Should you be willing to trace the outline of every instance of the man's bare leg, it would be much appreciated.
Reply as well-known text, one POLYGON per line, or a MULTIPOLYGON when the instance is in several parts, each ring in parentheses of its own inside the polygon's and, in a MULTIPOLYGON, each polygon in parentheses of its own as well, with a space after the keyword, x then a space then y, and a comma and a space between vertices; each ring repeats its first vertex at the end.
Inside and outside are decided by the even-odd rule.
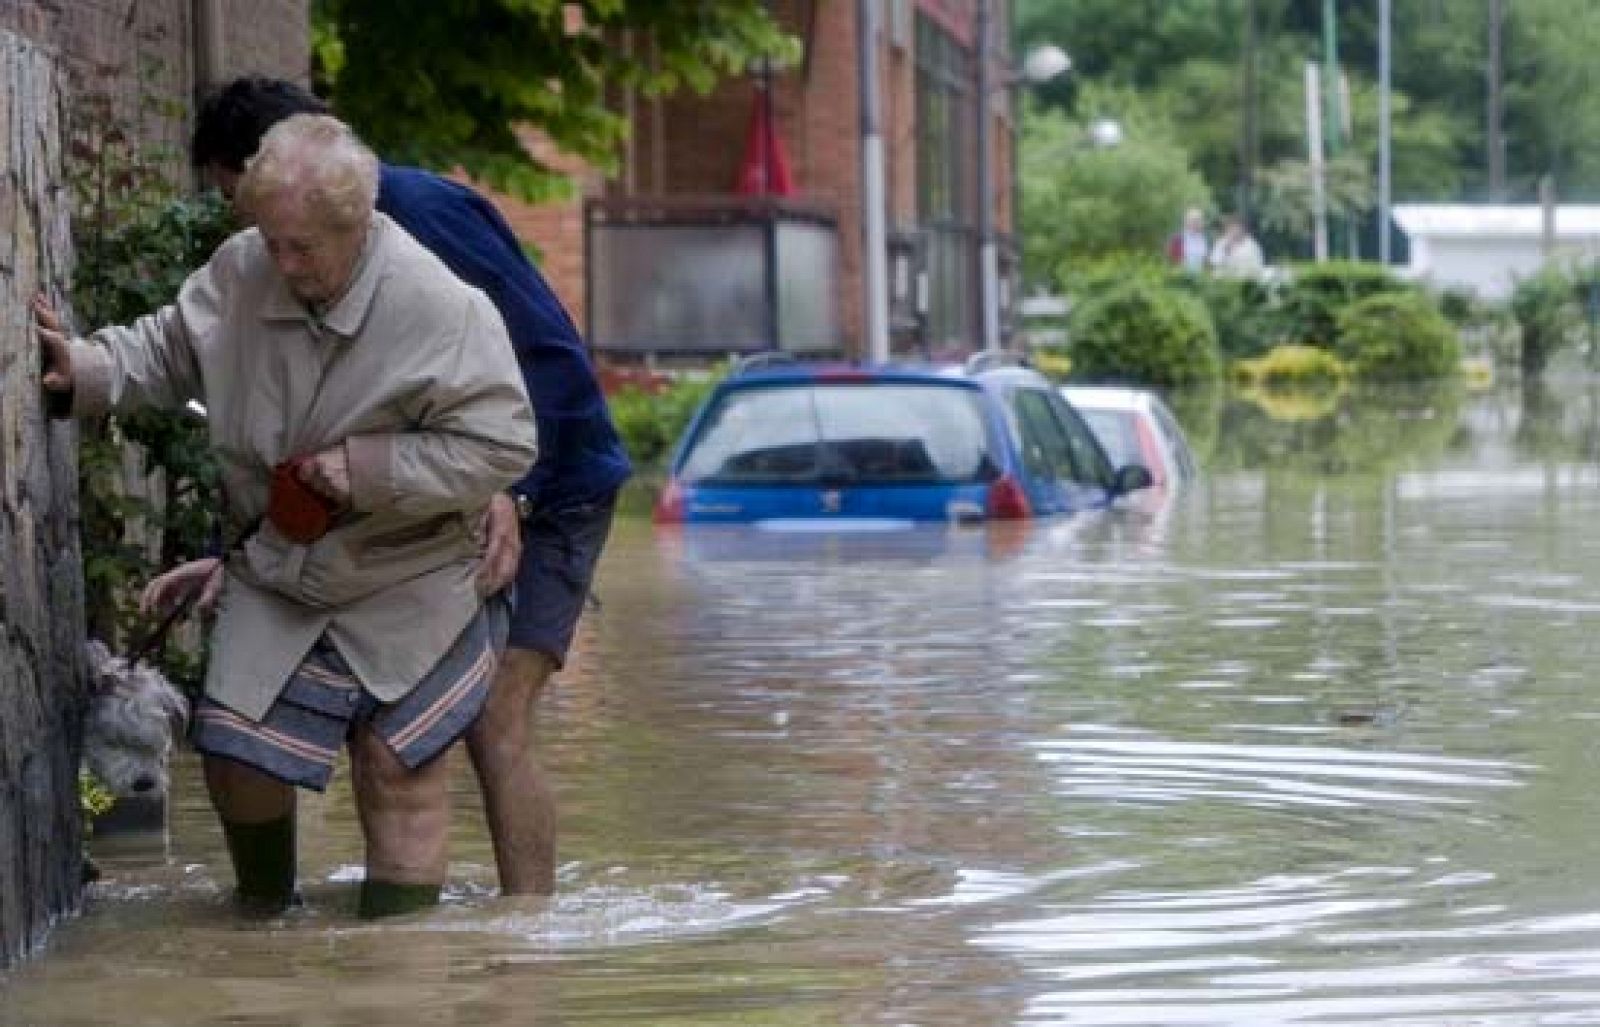
POLYGON ((480 784, 503 895, 552 894, 555 882, 556 813, 553 793, 530 747, 534 704, 555 669, 555 662, 545 653, 512 648, 505 651, 485 708, 467 733, 468 750, 480 784))
POLYGON ((435 904, 446 875, 449 819, 448 762, 443 753, 415 771, 406 768, 368 722, 359 726, 350 743, 353 787, 366 845, 366 878, 361 891, 361 915, 371 917, 407 912, 435 904))

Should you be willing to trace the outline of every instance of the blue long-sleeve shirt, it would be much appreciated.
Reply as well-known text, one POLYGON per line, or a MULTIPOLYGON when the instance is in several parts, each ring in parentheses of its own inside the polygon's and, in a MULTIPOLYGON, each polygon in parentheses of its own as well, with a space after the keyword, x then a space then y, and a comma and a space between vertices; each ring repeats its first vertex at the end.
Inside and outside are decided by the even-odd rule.
POLYGON ((530 261, 504 219, 487 199, 465 186, 418 168, 383 166, 377 208, 394 219, 465 281, 483 291, 499 310, 513 344, 536 416, 539 448, 537 463, 517 487, 537 505, 551 508, 598 499, 614 492, 632 472, 629 459, 612 422, 579 331, 545 279, 530 261))

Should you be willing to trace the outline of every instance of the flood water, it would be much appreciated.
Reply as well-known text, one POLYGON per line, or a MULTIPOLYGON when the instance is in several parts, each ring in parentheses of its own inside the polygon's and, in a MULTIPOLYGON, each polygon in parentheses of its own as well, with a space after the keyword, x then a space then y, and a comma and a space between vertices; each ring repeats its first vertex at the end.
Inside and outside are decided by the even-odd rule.
POLYGON ((660 532, 639 519, 618 526, 574 661, 541 703, 538 739, 564 808, 559 894, 550 902, 500 900, 469 774, 459 765, 451 885, 441 910, 373 926, 351 916, 361 852, 346 777, 300 813, 307 908, 271 924, 242 922, 229 910, 227 861, 189 756, 178 770, 168 837, 99 844, 104 871, 82 918, 56 929, 44 957, 0 980, 0 1024, 471 1024, 1600 1023, 1600 470, 1600 392, 1575 384, 1526 403, 1518 392, 1388 397, 1327 407, 1196 403, 1188 415, 1210 475, 1176 501, 1050 524, 838 538, 739 531, 660 532))

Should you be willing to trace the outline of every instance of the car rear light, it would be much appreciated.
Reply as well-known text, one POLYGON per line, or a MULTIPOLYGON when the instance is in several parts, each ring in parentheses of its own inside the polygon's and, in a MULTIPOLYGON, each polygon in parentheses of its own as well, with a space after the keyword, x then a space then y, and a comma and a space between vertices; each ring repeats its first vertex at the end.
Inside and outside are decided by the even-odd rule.
POLYGON ((857 383, 869 381, 872 376, 864 369, 849 367, 826 367, 817 371, 815 377, 818 382, 829 383, 857 383))
POLYGON ((1004 475, 990 485, 987 497, 987 515, 993 519, 1019 519, 1031 517, 1031 508, 1025 493, 1019 482, 1009 475, 1004 475))
POLYGON ((676 479, 670 479, 659 494, 653 509, 652 519, 656 523, 679 523, 684 520, 686 500, 685 489, 676 479))

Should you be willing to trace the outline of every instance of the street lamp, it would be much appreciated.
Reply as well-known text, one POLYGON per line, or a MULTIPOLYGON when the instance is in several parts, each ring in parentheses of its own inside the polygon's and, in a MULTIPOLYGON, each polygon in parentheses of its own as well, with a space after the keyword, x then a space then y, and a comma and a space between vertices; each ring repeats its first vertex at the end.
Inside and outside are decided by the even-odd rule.
MULTIPOLYGON (((1038 84, 1049 80, 1071 69, 1071 58, 1057 46, 1043 45, 1031 50, 1019 68, 1001 76, 998 81, 992 80, 989 64, 992 17, 990 0, 977 0, 975 20, 977 50, 976 93, 978 115, 975 140, 977 153, 977 233, 979 244, 979 293, 983 350, 996 351, 1001 349, 998 291, 998 256, 994 237, 989 97, 995 89, 1015 86, 1023 82, 1038 84)), ((1104 122, 1115 135, 1120 140, 1120 127, 1113 122, 1104 122)))
POLYGON ((1034 84, 1046 82, 1071 69, 1071 58, 1058 46, 1046 44, 1037 47, 1030 51, 1025 58, 1018 78, 1034 84))
POLYGON ((1106 117, 1102 117, 1094 120, 1089 127, 1089 138, 1092 145, 1100 149, 1109 149, 1119 146, 1123 137, 1122 125, 1114 119, 1106 117))

